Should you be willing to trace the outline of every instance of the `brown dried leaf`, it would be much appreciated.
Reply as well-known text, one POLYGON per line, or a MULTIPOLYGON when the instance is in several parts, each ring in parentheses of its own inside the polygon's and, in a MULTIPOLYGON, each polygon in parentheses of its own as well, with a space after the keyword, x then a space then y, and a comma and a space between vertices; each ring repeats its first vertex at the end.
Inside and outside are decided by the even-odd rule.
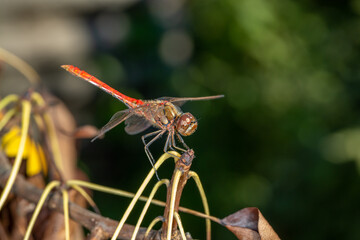
POLYGON ((10 224, 8 229, 9 231, 10 239, 23 239, 24 237, 28 222, 28 217, 32 212, 34 209, 34 205, 23 199, 18 198, 14 198, 7 206, 7 210, 8 209, 11 216, 10 224))
POLYGON ((232 232, 235 234, 238 239, 245 240, 267 240, 280 239, 276 233, 270 225, 263 216, 258 208, 252 207, 248 207, 250 208, 245 208, 241 210, 222 219, 222 224, 232 232))
POLYGON ((76 128, 76 124, 75 120, 73 116, 65 105, 60 100, 49 94, 43 94, 45 101, 49 103, 53 102, 57 104, 52 105, 54 106, 49 107, 48 111, 54 123, 58 140, 59 145, 64 168, 62 173, 65 180, 72 179, 76 178, 76 168, 77 153, 76 149, 75 140, 72 133, 74 133, 76 128))
POLYGON ((75 132, 74 137, 77 139, 87 139, 96 137, 98 135, 99 131, 97 128, 91 125, 83 125, 85 126, 78 127, 75 132))
POLYGON ((5 240, 9 240, 7 233, 4 227, 0 221, 0 239, 5 240))

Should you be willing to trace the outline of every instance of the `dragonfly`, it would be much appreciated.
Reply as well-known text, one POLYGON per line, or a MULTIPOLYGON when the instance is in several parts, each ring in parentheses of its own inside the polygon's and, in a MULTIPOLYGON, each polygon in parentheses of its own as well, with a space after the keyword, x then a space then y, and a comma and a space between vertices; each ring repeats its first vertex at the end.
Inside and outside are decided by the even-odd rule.
POLYGON ((224 97, 224 95, 220 95, 200 97, 163 97, 153 100, 146 100, 136 99, 125 95, 114 89, 95 77, 84 71, 72 65, 62 65, 61 67, 76 76, 92 84, 121 101, 129 108, 115 113, 106 125, 101 128, 97 136, 90 141, 93 141, 102 136, 107 132, 121 123, 125 121, 125 132, 130 135, 134 135, 142 132, 152 126, 159 130, 145 134, 141 137, 144 147, 145 152, 151 164, 155 171, 157 178, 159 179, 157 172, 154 166, 155 161, 149 149, 150 145, 162 136, 167 133, 167 137, 165 143, 164 152, 171 150, 178 150, 185 153, 189 149, 182 137, 192 135, 196 130, 198 126, 197 120, 191 113, 182 111, 180 107, 187 101, 212 100, 224 97), (182 148, 176 145, 175 135, 182 145, 182 148), (147 141, 145 140, 153 136, 151 140, 147 141))

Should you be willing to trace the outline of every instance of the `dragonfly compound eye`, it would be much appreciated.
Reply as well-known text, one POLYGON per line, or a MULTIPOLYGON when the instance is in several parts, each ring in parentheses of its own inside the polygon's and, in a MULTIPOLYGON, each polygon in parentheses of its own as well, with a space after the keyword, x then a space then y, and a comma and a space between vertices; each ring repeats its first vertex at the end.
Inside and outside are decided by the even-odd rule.
POLYGON ((176 126, 177 131, 183 136, 188 136, 192 134, 196 131, 197 127, 197 121, 195 117, 190 113, 185 113, 181 115, 178 120, 176 126))

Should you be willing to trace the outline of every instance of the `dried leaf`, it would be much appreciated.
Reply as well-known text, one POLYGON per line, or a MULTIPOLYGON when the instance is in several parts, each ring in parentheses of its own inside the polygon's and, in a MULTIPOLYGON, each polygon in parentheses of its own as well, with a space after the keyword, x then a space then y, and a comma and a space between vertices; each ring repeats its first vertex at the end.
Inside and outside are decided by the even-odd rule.
POLYGON ((77 139, 91 139, 97 136, 99 132, 99 130, 95 127, 91 125, 83 125, 85 126, 78 127, 75 133, 74 137, 77 139))
POLYGON ((74 118, 66 106, 60 100, 49 94, 43 94, 45 101, 49 103, 53 102, 57 103, 48 109, 55 126, 57 136, 60 149, 63 168, 63 177, 65 180, 72 179, 76 178, 76 171, 77 167, 76 165, 77 157, 77 153, 76 148, 75 139, 72 133, 74 133, 76 128, 76 123, 74 118))
POLYGON ((32 212, 34 209, 34 205, 23 199, 16 198, 12 200, 11 201, 7 206, 10 214, 11 216, 11 223, 10 228, 8 228, 10 236, 9 238, 12 239, 23 239, 27 227, 28 221, 28 217, 32 212))
POLYGON ((9 240, 7 233, 2 223, 0 221, 0 239, 5 240, 9 240))
POLYGON ((248 207, 250 208, 245 208, 241 210, 222 219, 222 224, 232 232, 235 234, 238 239, 245 240, 267 240, 280 239, 276 233, 270 225, 263 216, 258 208, 252 207, 248 207))

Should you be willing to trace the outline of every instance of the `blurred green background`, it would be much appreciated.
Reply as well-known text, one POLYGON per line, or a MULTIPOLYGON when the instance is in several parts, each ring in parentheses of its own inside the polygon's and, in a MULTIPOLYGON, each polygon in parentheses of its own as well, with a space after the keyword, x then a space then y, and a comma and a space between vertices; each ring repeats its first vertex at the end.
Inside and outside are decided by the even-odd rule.
MULTIPOLYGON (((76 52, 85 45, 89 46, 83 57, 43 60, 37 66, 49 87, 69 105, 80 124, 93 124, 98 127, 104 125, 115 112, 125 108, 121 103, 92 86, 88 86, 58 68, 59 64, 72 64, 84 69, 120 91, 133 97, 151 99, 163 96, 185 97, 224 94, 226 98, 204 102, 191 102, 184 105, 182 110, 192 112, 199 120, 199 127, 194 135, 185 138, 186 143, 195 150, 196 157, 192 167, 200 176, 206 191, 212 215, 222 218, 245 207, 258 207, 282 239, 360 239, 360 193, 359 189, 360 153, 360 1, 352 0, 339 1, 243 0, 171 1, 153 0, 138 2, 126 1, 122 4, 109 2, 87 8, 85 2, 79 1, 77 6, 51 7, 50 13, 65 16, 70 25, 80 25, 89 43, 77 40, 69 48, 76 52), (90 91, 87 102, 78 105, 66 92, 83 92, 90 91), (75 84, 82 85, 74 90, 75 84)), ((144 153, 140 135, 127 136, 122 125, 109 132, 104 139, 91 143, 87 140, 81 141, 79 166, 89 174, 91 181, 135 192, 151 167, 144 153)), ((117 219, 130 201, 96 193, 95 197, 104 215, 117 219)), ((203 220, 182 213, 185 228, 194 238, 205 239, 205 226, 203 220)), ((190 182, 183 193, 181 205, 202 211, 201 201, 194 184, 190 182)), ((213 239, 236 239, 226 229, 214 224, 213 239)), ((170 162, 158 172, 162 178, 171 177, 173 166, 170 162)), ((154 156, 160 157, 164 143, 164 139, 150 147, 154 156)), ((162 209, 154 207, 147 220, 162 214, 162 209)), ((156 195, 158 199, 164 199, 165 190, 156 195)))

